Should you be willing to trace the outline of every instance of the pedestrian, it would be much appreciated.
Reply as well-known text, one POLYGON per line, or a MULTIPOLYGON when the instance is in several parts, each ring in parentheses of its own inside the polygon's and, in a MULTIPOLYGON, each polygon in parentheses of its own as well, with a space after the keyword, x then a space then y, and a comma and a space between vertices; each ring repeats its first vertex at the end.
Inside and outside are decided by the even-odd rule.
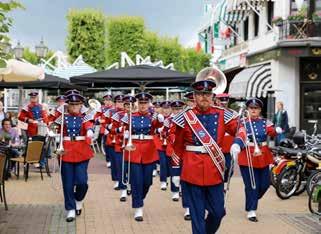
MULTIPOLYGON (((4 111, 3 103, 4 102, 0 101, 0 122, 3 122, 1 121, 7 117, 7 116, 5 112, 4 111)), ((2 127, 3 126, 0 126, 0 130, 2 127)))
POLYGON ((275 139, 275 145, 277 146, 280 144, 281 140, 285 138, 285 134, 289 131, 288 116, 287 112, 284 108, 284 106, 283 102, 279 101, 276 105, 277 107, 277 111, 274 116, 273 121, 274 126, 276 127, 280 127, 282 130, 282 132, 277 134, 276 138, 275 139))
POLYGON ((245 209, 247 212, 247 217, 250 222, 258 222, 256 213, 259 199, 261 199, 268 189, 270 185, 270 174, 269 165, 273 163, 273 156, 267 144, 267 137, 269 136, 274 137, 276 134, 281 132, 281 128, 279 127, 274 128, 273 123, 266 119, 261 117, 261 111, 264 103, 258 98, 251 98, 245 103, 249 114, 249 116, 241 120, 241 124, 245 127, 240 132, 240 134, 244 134, 244 138, 246 138, 250 141, 245 146, 245 141, 238 138, 234 139, 234 143, 231 147, 231 155, 233 155, 235 163, 238 158, 238 162, 245 187, 245 209), (260 151, 255 150, 258 146, 260 151), (255 145, 256 141, 258 145, 255 145))

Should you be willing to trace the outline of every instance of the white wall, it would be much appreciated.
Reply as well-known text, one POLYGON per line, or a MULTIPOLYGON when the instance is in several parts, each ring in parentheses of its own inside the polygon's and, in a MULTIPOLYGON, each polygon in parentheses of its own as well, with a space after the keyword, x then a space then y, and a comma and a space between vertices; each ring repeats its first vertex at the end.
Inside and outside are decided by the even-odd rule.
POLYGON ((294 57, 280 57, 279 60, 273 60, 271 64, 272 66, 272 75, 273 89, 282 90, 275 93, 276 101, 282 101, 286 110, 288 111, 289 119, 289 125, 298 127, 300 119, 300 89, 299 66, 299 59, 294 57))

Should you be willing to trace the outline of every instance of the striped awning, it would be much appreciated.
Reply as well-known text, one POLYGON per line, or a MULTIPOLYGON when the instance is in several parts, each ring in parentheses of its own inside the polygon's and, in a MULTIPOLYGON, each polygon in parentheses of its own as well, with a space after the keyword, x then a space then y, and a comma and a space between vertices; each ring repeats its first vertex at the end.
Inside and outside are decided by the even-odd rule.
POLYGON ((224 18, 226 23, 230 25, 239 23, 240 22, 245 20, 249 14, 254 8, 255 10, 256 11, 260 11, 265 2, 270 1, 276 1, 274 0, 226 0, 227 4, 225 18, 224 18))
POLYGON ((244 98, 255 97, 266 97, 268 92, 272 90, 271 68, 271 64, 269 63, 267 64, 261 65, 247 68, 238 73, 234 78, 230 84, 229 93, 232 97, 240 98, 240 97, 244 98))

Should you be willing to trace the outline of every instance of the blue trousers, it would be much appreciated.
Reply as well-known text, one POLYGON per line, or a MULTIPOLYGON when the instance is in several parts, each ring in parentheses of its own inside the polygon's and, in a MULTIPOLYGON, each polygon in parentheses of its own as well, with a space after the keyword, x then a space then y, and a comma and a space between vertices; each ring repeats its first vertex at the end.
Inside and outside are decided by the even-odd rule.
POLYGON ((166 156, 165 151, 158 151, 159 155, 160 169, 160 182, 167 182, 167 178, 170 177, 171 191, 172 192, 177 192, 179 191, 179 187, 177 187, 172 183, 172 179, 171 179, 173 174, 172 172, 172 168, 170 158, 166 156))
MULTIPOLYGON (((226 183, 228 181, 230 169, 231 169, 231 164, 232 158, 230 153, 224 153, 225 159, 225 167, 226 169, 224 175, 224 182, 226 183)), ((230 176, 232 176, 234 172, 234 168, 232 168, 232 171, 230 176)))
POLYGON ((217 185, 209 186, 200 186, 192 184, 185 182, 185 191, 187 192, 192 222, 192 228, 193 234, 211 234, 216 233, 221 223, 222 218, 225 216, 224 199, 224 184, 222 183, 217 185), (204 219, 205 215, 205 210, 209 211, 206 219, 204 219))
POLYGON ((124 190, 122 189, 127 189, 127 187, 126 185, 122 183, 123 176, 125 176, 124 179, 125 180, 126 180, 127 164, 126 162, 124 166, 124 171, 125 175, 123 175, 122 174, 123 160, 123 153, 121 152, 115 152, 114 155, 115 159, 116 173, 117 180, 119 183, 119 189, 124 190))
POLYGON ((110 153, 108 149, 108 147, 105 142, 106 142, 106 135, 103 135, 102 138, 103 140, 102 141, 104 145, 103 144, 105 152, 105 156, 106 162, 109 162, 110 160, 110 153))
POLYGON ((224 184, 222 183, 217 185, 209 186, 200 186, 192 184, 185 182, 185 190, 187 194, 191 217, 192 223, 192 230, 193 234, 214 234, 218 229, 220 225, 222 219, 226 214, 224 206, 224 184), (209 212, 205 220, 204 218, 206 209, 209 212))
POLYGON ((181 181, 180 184, 181 184, 182 200, 182 204, 183 208, 189 208, 188 201, 188 197, 185 186, 186 186, 184 181, 181 181))
POLYGON ((153 177, 152 174, 154 167, 155 163, 145 164, 130 163, 130 179, 132 194, 132 208, 138 208, 143 207, 145 198, 153 181, 153 177))
POLYGON ((88 175, 87 171, 89 160, 77 163, 62 162, 61 169, 61 173, 63 188, 65 207, 66 210, 71 210, 76 209, 76 205, 75 200, 82 201, 87 193, 88 187, 87 180, 88 182, 88 175))
POLYGON ((255 190, 252 188, 250 178, 249 171, 249 167, 245 166, 240 166, 240 169, 243 180, 245 187, 245 197, 246 195, 245 207, 246 211, 257 210, 258 204, 258 200, 263 197, 263 196, 269 188, 270 184, 269 166, 268 166, 264 168, 253 168, 256 186, 255 190))
POLYGON ((118 181, 117 175, 117 171, 116 160, 114 148, 111 146, 107 146, 108 152, 110 156, 111 170, 111 175, 112 181, 118 181))

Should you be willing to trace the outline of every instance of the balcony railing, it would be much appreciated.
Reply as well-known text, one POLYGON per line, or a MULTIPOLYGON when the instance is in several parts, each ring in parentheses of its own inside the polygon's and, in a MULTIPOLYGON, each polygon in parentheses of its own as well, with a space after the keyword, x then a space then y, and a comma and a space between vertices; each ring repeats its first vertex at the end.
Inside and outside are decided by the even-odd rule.
POLYGON ((278 23, 276 24, 279 28, 279 40, 293 40, 306 39, 316 37, 321 37, 321 20, 315 21, 311 21, 303 20, 299 21, 295 20, 296 21, 290 20, 285 20, 278 23))
POLYGON ((239 44, 230 48, 224 50, 222 53, 221 57, 226 57, 234 55, 238 53, 244 52, 244 51, 248 49, 248 45, 247 42, 243 42, 239 44))

